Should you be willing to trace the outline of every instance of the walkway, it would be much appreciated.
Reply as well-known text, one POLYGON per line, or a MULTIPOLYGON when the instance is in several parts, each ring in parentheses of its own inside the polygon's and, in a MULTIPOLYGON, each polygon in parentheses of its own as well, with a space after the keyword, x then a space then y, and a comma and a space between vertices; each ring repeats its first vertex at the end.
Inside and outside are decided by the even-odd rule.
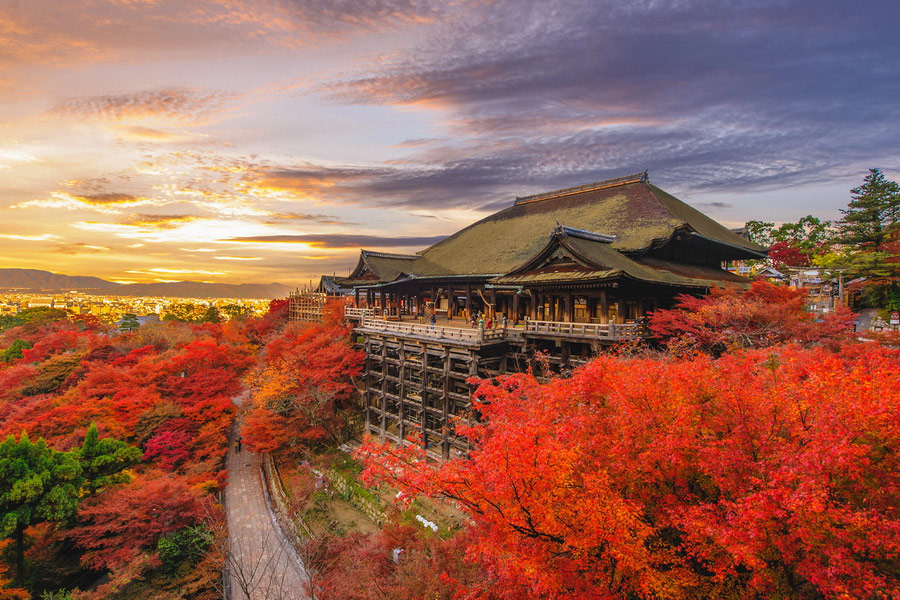
MULTIPOLYGON (((228 456, 229 482, 225 492, 226 509, 229 535, 229 555, 226 563, 229 578, 230 600, 307 600, 304 584, 305 579, 302 565, 290 543, 276 524, 265 497, 261 471, 261 456, 245 450, 236 453, 232 444, 228 456)), ((239 405, 244 397, 236 397, 234 402, 239 405)))

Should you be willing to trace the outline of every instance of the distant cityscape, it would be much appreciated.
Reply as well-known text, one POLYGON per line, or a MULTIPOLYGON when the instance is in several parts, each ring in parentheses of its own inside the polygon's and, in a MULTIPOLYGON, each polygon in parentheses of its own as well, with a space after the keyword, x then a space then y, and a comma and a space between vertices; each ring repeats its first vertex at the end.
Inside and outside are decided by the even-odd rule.
POLYGON ((214 305, 224 321, 237 314, 258 315, 265 313, 269 305, 269 300, 238 298, 212 298, 142 297, 88 294, 76 291, 53 293, 41 293, 17 291, 0 292, 0 315, 15 315, 24 309, 42 307, 64 309, 75 315, 92 315, 104 322, 113 323, 118 322, 124 314, 133 314, 139 317, 149 317, 143 322, 161 320, 167 314, 192 306, 197 307, 202 311, 214 305))

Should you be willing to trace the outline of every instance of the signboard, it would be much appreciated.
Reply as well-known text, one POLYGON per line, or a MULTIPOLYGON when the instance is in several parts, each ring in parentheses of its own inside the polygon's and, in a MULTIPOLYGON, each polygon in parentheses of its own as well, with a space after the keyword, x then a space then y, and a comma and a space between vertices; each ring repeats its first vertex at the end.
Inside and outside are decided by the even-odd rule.
POLYGON ((890 315, 890 325, 900 325, 900 312, 892 312, 890 315))

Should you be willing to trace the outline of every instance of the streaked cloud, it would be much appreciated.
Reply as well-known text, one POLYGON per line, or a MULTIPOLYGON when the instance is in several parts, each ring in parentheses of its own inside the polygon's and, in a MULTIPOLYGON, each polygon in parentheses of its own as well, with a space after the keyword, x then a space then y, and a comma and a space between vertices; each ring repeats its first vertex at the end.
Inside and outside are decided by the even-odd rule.
MULTIPOLYGON (((115 121, 131 119, 153 118, 185 123, 201 123, 234 109, 236 104, 243 96, 238 93, 190 88, 172 88, 131 93, 88 96, 64 99, 51 109, 50 113, 89 119, 97 119, 115 121)), ((149 135, 165 135, 160 130, 144 127, 139 127, 130 131, 149 135)))
POLYGON ((166 229, 170 229, 187 222, 194 221, 198 219, 197 215, 185 214, 136 214, 128 217, 125 221, 126 224, 137 227, 150 227, 166 229))
POLYGON ((60 239, 59 235, 47 233, 41 234, 0 234, 0 239, 4 239, 20 241, 36 241, 40 242, 45 241, 50 241, 60 239))
POLYGON ((61 243, 54 247, 54 252, 62 254, 74 255, 83 254, 94 254, 100 252, 107 252, 112 250, 109 246, 94 245, 80 242, 78 243, 61 243))
MULTIPOLYGON (((499 187, 513 180, 543 189, 649 168, 683 189, 763 188, 777 183, 794 184, 835 175, 850 159, 860 165, 883 159, 894 135, 883 124, 900 120, 900 81, 891 65, 900 64, 900 47, 890 23, 900 18, 900 5, 880 2, 880 11, 862 11, 851 2, 832 2, 811 11, 800 2, 714 3, 702 0, 675 3, 562 0, 549 18, 544 2, 500 0, 470 14, 464 23, 443 28, 425 44, 377 69, 327 83, 321 89, 334 100, 354 105, 386 104, 433 111, 472 162, 505 163, 489 186, 499 187), (865 43, 852 44, 850 31, 865 32, 865 43)), ((418 157, 424 165, 435 162, 426 142, 418 157)), ((428 178, 411 178, 406 183, 426 183, 428 178)), ((468 194, 470 186, 464 183, 459 195, 468 194)), ((454 163, 443 161, 438 173, 454 163)))
POLYGON ((161 267, 157 268, 148 269, 152 273, 177 274, 191 274, 214 275, 224 275, 228 273, 224 271, 214 271, 190 269, 170 268, 164 268, 161 267))
POLYGON ((87 209, 102 213, 115 214, 119 213, 122 207, 146 204, 153 204, 153 200, 143 197, 130 194, 117 193, 78 194, 62 191, 51 192, 46 198, 35 199, 21 202, 10 207, 14 209, 37 208, 59 208, 68 210, 87 209))
POLYGON ((247 257, 225 256, 216 256, 212 258, 217 260, 238 261, 257 261, 264 260, 264 257, 247 257))
POLYGON ((355 224, 351 222, 332 215, 299 213, 295 212, 289 212, 287 213, 274 213, 268 216, 271 218, 263 222, 270 224, 282 224, 286 221, 291 221, 312 222, 327 225, 350 225, 355 224))
POLYGON ((220 241, 231 242, 254 243, 276 243, 305 244, 312 247, 331 248, 386 247, 422 247, 429 246, 445 238, 447 236, 408 237, 386 237, 367 235, 345 234, 311 234, 307 235, 270 235, 239 237, 228 238, 220 241))

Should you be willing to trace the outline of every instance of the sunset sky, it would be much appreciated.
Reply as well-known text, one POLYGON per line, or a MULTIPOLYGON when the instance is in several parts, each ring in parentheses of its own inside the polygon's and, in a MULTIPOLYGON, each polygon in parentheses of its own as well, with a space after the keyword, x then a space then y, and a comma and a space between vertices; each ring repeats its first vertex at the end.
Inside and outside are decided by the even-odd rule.
POLYGON ((650 169, 650 181, 732 227, 751 219, 787 222, 811 213, 834 220, 870 167, 880 167, 891 180, 900 176, 900 1, 566 0, 0 0, 0 267, 34 268, 121 281, 199 281, 303 284, 323 273, 347 274, 361 247, 411 253, 522 196, 650 169))

